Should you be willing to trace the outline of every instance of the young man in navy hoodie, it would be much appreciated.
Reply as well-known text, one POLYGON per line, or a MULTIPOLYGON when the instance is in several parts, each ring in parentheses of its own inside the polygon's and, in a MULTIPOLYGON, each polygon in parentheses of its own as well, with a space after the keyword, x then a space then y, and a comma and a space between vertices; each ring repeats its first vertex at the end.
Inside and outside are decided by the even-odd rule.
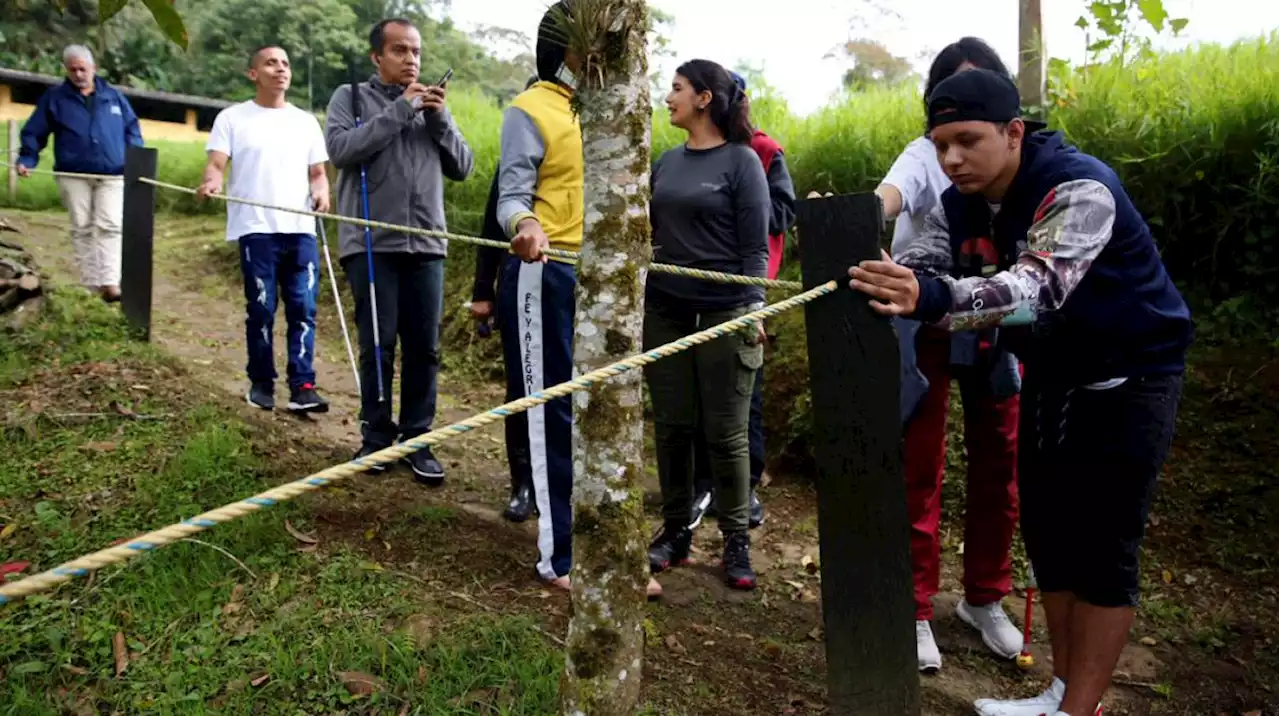
POLYGON ((1043 594, 1053 653, 1054 681, 1037 697, 1014 701, 978 700, 974 707, 981 716, 1085 716, 1101 712, 1100 701, 1128 635, 1138 597, 1138 556, 1152 489, 1170 447, 1188 347, 1193 332, 1188 308, 1166 272, 1148 228, 1113 171, 1104 163, 1065 144, 1059 132, 1042 132, 1019 117, 1020 98, 1010 78, 985 70, 969 70, 941 82, 929 97, 929 129, 941 162, 953 184, 929 219, 927 234, 891 260, 869 261, 850 268, 851 287, 872 296, 871 306, 882 314, 906 316, 958 331, 1003 325, 1002 338, 1025 366, 1019 439, 1019 489, 1024 540, 1043 594))

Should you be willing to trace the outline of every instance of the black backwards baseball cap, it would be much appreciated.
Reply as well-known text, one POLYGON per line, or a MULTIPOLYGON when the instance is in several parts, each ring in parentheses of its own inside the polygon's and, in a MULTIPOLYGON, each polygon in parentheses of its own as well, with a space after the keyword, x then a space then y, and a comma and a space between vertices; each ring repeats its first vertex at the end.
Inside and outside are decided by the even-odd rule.
POLYGON ((1017 87, 1007 75, 987 69, 971 69, 956 73, 938 84, 928 98, 928 126, 929 130, 948 123, 968 121, 983 121, 997 123, 1009 122, 1014 119, 1022 119, 1030 132, 1045 128, 1045 123, 1021 117, 1020 96, 1017 87))

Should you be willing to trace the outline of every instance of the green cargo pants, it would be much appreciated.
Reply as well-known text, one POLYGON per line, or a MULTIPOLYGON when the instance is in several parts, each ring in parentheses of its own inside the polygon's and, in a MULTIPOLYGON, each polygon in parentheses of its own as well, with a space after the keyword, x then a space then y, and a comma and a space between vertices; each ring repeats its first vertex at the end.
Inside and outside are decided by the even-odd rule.
MULTIPOLYGON (((663 498, 663 512, 665 523, 686 525, 691 521, 693 493, 693 454, 695 430, 702 430, 710 461, 710 476, 716 486, 718 520, 722 532, 747 531, 750 472, 747 429, 755 374, 763 363, 763 348, 753 327, 713 340, 646 366, 644 370, 653 408, 658 469, 663 498)), ((748 307, 697 314, 683 311, 676 313, 648 305, 644 319, 643 340, 645 351, 750 312, 748 307)))

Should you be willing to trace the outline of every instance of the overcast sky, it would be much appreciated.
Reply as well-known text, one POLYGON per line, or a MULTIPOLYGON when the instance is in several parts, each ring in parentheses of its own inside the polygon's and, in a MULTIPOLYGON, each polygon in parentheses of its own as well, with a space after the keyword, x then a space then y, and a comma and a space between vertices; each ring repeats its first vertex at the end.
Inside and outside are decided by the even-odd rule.
MULTIPOLYGON (((1017 64, 1017 0, 741 0, 651 0, 651 4, 676 18, 671 38, 676 57, 659 65, 669 75, 681 61, 701 56, 731 66, 741 60, 764 68, 767 79, 783 93, 794 112, 806 113, 824 104, 839 87, 846 64, 823 57, 850 36, 866 36, 884 43, 894 54, 912 59, 922 71, 929 59, 917 60, 964 35, 974 35, 989 41, 1011 68, 1017 64), (897 16, 886 16, 873 9, 875 4, 892 7, 897 16)), ((1271 0, 1164 0, 1170 16, 1190 19, 1181 40, 1160 43, 1174 48, 1192 42, 1228 42, 1280 27, 1280 5, 1271 0)), ((483 25, 506 27, 534 36, 539 19, 549 3, 542 0, 454 0, 449 14, 464 31, 483 25)), ((1043 24, 1049 56, 1081 61, 1084 57, 1085 36, 1073 23, 1086 10, 1088 0, 1042 0, 1043 24)))

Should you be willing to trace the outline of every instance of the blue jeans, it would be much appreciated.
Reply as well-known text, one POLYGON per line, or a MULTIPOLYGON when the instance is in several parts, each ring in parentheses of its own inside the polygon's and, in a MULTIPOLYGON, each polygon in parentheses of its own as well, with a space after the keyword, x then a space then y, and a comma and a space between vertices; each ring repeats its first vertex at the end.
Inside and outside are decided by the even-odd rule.
POLYGON ((249 380, 255 383, 273 383, 279 374, 275 371, 272 334, 277 303, 277 287, 284 301, 287 326, 287 376, 290 390, 315 382, 313 363, 316 306, 319 290, 320 274, 317 244, 314 236, 307 234, 248 234, 238 240, 246 303, 246 342, 248 357, 246 369, 249 380))
POLYGON ((378 401, 376 352, 373 337, 373 318, 368 264, 364 252, 340 259, 353 293, 359 345, 362 438, 365 445, 381 449, 390 446, 399 438, 408 439, 430 431, 435 418, 439 364, 439 328, 443 309, 444 257, 412 253, 373 253, 373 264, 382 360, 383 400, 378 401), (401 349, 401 384, 399 424, 393 419, 392 387, 397 340, 401 349))

